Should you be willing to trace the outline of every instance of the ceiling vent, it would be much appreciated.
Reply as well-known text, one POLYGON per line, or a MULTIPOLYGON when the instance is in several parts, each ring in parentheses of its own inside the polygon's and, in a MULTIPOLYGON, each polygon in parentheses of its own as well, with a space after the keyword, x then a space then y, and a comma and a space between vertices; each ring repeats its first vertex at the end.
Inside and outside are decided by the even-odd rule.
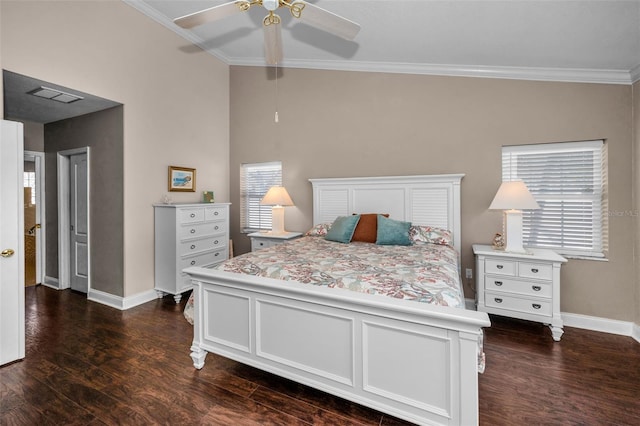
POLYGON ((69 104, 79 100, 85 99, 81 96, 75 95, 69 93, 63 92, 59 90, 42 86, 27 93, 41 98, 49 99, 63 103, 69 104))

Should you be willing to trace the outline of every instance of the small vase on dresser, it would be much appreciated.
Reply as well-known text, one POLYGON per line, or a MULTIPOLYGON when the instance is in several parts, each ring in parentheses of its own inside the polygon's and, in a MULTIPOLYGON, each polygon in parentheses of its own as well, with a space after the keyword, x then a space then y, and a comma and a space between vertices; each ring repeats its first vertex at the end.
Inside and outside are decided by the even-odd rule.
POLYGON ((560 271, 562 264, 566 262, 565 258, 550 250, 542 249, 528 249, 527 254, 512 253, 494 249, 488 245, 473 244, 473 250, 476 260, 477 310, 498 315, 539 322, 550 326, 554 341, 560 341, 563 332, 563 322, 560 311, 560 271))
POLYGON ((195 266, 208 267, 228 259, 229 253, 229 203, 199 203, 177 204, 154 204, 155 231, 155 289, 160 299, 166 294, 174 295, 175 302, 179 303, 184 292, 192 289, 192 285, 188 276, 181 271, 185 268, 195 266))

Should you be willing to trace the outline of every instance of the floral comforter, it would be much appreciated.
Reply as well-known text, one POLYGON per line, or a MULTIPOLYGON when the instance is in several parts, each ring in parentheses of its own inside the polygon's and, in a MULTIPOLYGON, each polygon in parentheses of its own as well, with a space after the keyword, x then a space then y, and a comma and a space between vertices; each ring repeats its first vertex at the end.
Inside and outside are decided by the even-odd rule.
MULTIPOLYGON (((458 254, 454 248, 444 245, 424 243, 407 246, 392 246, 355 242, 345 244, 328 241, 321 237, 307 236, 287 243, 245 254, 219 264, 215 268, 224 271, 299 282, 322 286, 344 288, 354 291, 453 307, 464 308, 464 298, 459 277, 458 254)), ((185 315, 189 320, 193 301, 191 297, 185 309, 185 315)))

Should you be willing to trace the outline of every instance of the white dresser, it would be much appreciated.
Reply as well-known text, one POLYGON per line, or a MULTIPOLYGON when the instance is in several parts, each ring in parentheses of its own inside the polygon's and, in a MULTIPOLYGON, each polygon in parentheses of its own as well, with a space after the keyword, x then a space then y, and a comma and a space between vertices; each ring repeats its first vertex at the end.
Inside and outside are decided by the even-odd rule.
POLYGON ((563 333, 563 322, 560 311, 560 268, 567 259, 550 250, 538 249, 528 249, 531 254, 520 254, 494 250, 490 245, 476 245, 472 246, 476 257, 477 289, 477 310, 499 315, 540 322, 549 326, 554 340, 559 341, 563 333))
POLYGON ((175 302, 179 303, 184 292, 193 288, 188 276, 181 271, 189 266, 210 266, 228 259, 229 229, 229 203, 223 203, 205 204, 201 203, 193 204, 160 204, 154 205, 155 226, 155 288, 159 298, 167 294, 174 295, 175 302))

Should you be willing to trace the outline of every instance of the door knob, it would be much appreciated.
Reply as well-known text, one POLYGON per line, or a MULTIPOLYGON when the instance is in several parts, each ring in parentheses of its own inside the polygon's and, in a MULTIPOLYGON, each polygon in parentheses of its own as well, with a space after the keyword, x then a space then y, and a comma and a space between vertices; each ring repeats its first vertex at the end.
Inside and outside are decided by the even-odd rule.
POLYGON ((11 256, 16 252, 12 249, 4 249, 0 254, 0 256, 5 257, 9 257, 11 256))

